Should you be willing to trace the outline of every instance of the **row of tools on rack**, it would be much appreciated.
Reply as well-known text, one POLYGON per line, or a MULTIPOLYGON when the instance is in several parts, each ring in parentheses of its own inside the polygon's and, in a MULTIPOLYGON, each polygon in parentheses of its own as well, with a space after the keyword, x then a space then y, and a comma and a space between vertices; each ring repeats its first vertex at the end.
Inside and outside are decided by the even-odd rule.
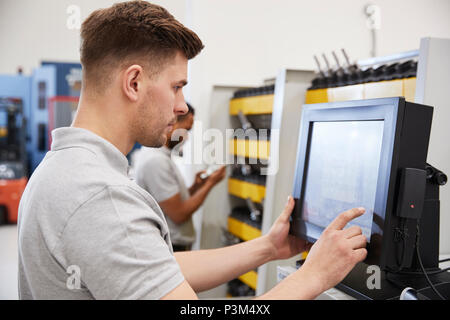
POLYGON ((315 54, 314 58, 317 68, 317 75, 312 81, 311 87, 307 90, 338 87, 372 82, 387 81, 391 80, 415 77, 417 73, 417 61, 409 60, 402 62, 397 62, 389 64, 384 64, 376 66, 363 67, 351 62, 345 50, 341 49, 342 55, 344 58, 342 64, 334 50, 332 54, 335 64, 332 68, 326 55, 322 53, 323 67, 318 58, 315 54))

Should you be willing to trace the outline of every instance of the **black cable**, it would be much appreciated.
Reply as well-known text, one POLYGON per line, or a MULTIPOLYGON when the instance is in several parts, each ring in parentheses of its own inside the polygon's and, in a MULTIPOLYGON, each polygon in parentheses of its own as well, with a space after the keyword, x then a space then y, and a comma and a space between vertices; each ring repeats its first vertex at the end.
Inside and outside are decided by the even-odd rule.
POLYGON ((399 223, 399 227, 395 229, 394 241, 398 243, 398 242, 402 241, 400 245, 397 244, 397 252, 396 257, 397 267, 398 269, 394 272, 400 272, 400 269, 401 271, 403 265, 404 257, 406 250, 406 242, 407 232, 405 229, 406 222, 404 218, 400 218, 399 223), (400 249, 401 246, 401 254, 397 253, 400 249))
POLYGON ((445 262, 450 261, 450 258, 446 258, 446 259, 439 260, 439 263, 441 263, 445 262))
POLYGON ((433 291, 437 294, 440 299, 445 300, 446 300, 439 292, 429 278, 427 273, 423 265, 420 254, 419 245, 419 232, 420 234, 419 222, 417 225, 416 245, 416 251, 419 263, 423 273, 425 275, 426 279, 433 291))

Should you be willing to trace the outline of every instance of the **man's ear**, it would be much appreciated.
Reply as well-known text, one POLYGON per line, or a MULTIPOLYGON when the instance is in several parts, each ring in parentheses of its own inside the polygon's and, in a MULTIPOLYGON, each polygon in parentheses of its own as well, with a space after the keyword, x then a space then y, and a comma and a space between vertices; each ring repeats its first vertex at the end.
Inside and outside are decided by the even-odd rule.
POLYGON ((126 97, 132 101, 136 102, 140 93, 142 92, 143 80, 143 68, 139 65, 132 65, 125 70, 123 74, 122 85, 123 91, 126 97))

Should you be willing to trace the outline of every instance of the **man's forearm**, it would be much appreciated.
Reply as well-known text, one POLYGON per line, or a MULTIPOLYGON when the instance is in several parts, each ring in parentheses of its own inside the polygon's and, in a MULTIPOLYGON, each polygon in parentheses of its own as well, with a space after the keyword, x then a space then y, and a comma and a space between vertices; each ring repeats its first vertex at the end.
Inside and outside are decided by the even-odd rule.
POLYGON ((183 201, 179 193, 171 198, 166 200, 159 203, 164 213, 174 222, 178 224, 183 223, 190 219, 193 214, 202 204, 207 196, 213 185, 212 183, 206 183, 198 189, 195 194, 191 196, 187 199, 183 201))
POLYGON ((195 191, 195 193, 191 195, 191 197, 183 202, 182 213, 181 215, 184 217, 183 222, 189 219, 192 215, 203 203, 214 185, 211 183, 206 183, 203 185, 195 191))
POLYGON ((187 281, 196 292, 207 290, 229 281, 271 260, 273 256, 273 248, 264 236, 253 240, 222 248, 184 252, 176 252, 175 256, 187 281))
MULTIPOLYGON (((270 245, 263 236, 254 240, 248 241, 235 245, 217 249, 202 250, 185 252, 176 252, 175 257, 181 268, 183 275, 194 291, 199 292, 210 289, 236 278, 245 273, 258 267, 259 266, 272 260, 273 253, 270 245)), ((269 291, 256 299, 278 300, 280 299, 287 300, 291 299, 300 300, 314 299, 326 289, 321 281, 314 272, 305 268, 301 268, 289 276, 269 291)))
POLYGON ((195 183, 193 183, 191 187, 188 190, 190 195, 192 196, 199 188, 197 184, 195 183))
POLYGON ((323 283, 315 273, 302 267, 302 268, 291 274, 269 291, 255 299, 272 300, 310 300, 315 298, 325 290, 328 289, 323 286, 323 283))

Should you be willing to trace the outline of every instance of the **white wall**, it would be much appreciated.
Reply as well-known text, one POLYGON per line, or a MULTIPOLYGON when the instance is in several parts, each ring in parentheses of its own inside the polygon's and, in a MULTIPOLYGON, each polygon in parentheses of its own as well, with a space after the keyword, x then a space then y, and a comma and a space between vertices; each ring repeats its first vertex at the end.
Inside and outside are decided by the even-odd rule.
MULTIPOLYGON (((251 0, 241 1, 235 0, 215 1, 191 0, 193 28, 205 43, 205 50, 191 64, 191 100, 194 105, 203 107, 197 115, 205 120, 209 119, 209 104, 212 85, 219 84, 244 85, 260 85, 264 79, 274 77, 281 67, 297 69, 315 69, 313 55, 325 52, 332 62, 331 51, 345 48, 352 59, 362 59, 370 57, 371 43, 370 32, 367 28, 364 7, 370 1, 352 0, 293 1, 251 0)), ((422 0, 372 0, 381 10, 381 28, 378 32, 378 55, 386 55, 420 48, 420 38, 427 37, 450 38, 450 0, 440 0, 426 1, 422 0)), ((445 253, 450 252, 449 214, 443 210, 441 216, 440 252, 445 253)), ((447 140, 450 135, 450 128, 442 137, 434 137, 430 144, 435 148, 448 150, 447 140)), ((450 204, 449 192, 441 192, 442 209, 447 209, 450 204)))
MULTIPOLYGON (((109 7, 114 3, 122 1, 102 0, 0 0, 0 73, 15 73, 18 66, 23 66, 24 72, 29 74, 33 68, 39 65, 41 60, 72 61, 79 62, 79 30, 67 28, 67 22, 70 15, 67 11, 69 6, 74 5, 80 7, 81 22, 93 11, 99 8, 109 7)), ((160 4, 170 11, 178 20, 185 21, 185 0, 156 0, 152 3, 160 4)))
POLYGON ((205 48, 201 55, 192 61, 192 103, 203 108, 201 116, 207 119, 209 96, 212 84, 254 85, 261 83, 263 79, 275 76, 281 67, 297 69, 315 69, 313 55, 325 52, 331 61, 331 50, 339 50, 344 47, 352 59, 361 59, 370 57, 370 33, 366 26, 365 5, 371 2, 381 7, 381 28, 378 34, 378 54, 383 55, 417 49, 419 48, 420 38, 427 36, 446 38, 450 38, 450 0, 392 0, 339 0, 302 1, 296 0, 210 0, 191 0, 193 29, 198 33, 205 44, 205 48))
MULTIPOLYGON (((370 56, 370 33, 366 26, 364 6, 370 2, 379 5, 381 9, 381 28, 378 35, 378 53, 382 55, 415 49, 419 48, 420 38, 427 36, 445 38, 450 38, 450 1, 446 0, 343 0, 339 1, 331 0, 310 1, 300 0, 158 0, 153 2, 163 5, 180 21, 189 25, 199 34, 206 46, 203 52, 190 63, 190 85, 185 91, 193 104, 198 107, 198 118, 206 121, 209 117, 207 106, 212 84, 228 84, 251 85, 260 84, 263 79, 275 76, 281 67, 291 68, 314 69, 312 54, 326 53, 331 60, 331 50, 346 49, 352 59, 362 59, 370 56)), ((117 1, 105 0, 0 0, 0 73, 15 73, 19 64, 27 74, 43 60, 79 61, 79 30, 68 30, 66 25, 68 17, 67 8, 73 4, 80 6, 82 20, 95 9, 108 6, 117 1)))

